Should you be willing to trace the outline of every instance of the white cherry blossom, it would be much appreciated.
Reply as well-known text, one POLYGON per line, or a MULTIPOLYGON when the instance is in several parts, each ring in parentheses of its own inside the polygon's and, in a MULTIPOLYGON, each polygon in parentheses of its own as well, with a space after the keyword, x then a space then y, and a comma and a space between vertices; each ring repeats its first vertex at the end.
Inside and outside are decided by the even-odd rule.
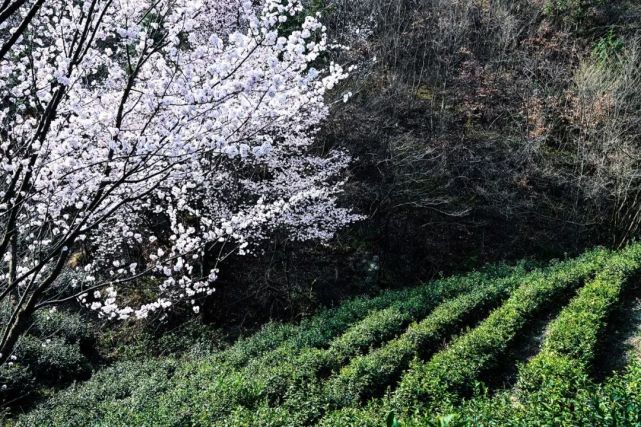
POLYGON ((300 0, 266 0, 260 4, 242 0, 47 0, 10 0, 0 7, 0 226, 0 299, 14 300, 15 314, 2 331, 0 352, 7 355, 32 311, 75 299, 111 319, 143 318, 185 302, 197 314, 201 308, 197 297, 212 294, 222 260, 233 254, 245 255, 276 231, 288 233, 294 239, 330 239, 338 229, 358 219, 350 210, 336 205, 350 157, 338 149, 321 155, 314 148, 314 132, 327 115, 326 94, 348 76, 340 64, 328 63, 326 31, 316 16, 305 16, 300 0), (131 298, 142 282, 148 287, 151 279, 156 284, 153 298, 131 298))

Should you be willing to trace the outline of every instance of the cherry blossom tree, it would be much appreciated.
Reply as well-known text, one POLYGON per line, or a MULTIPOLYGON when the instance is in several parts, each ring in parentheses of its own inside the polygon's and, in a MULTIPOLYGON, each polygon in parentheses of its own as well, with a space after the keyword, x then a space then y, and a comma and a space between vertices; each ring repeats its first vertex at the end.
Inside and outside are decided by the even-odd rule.
POLYGON ((336 205, 349 155, 339 150, 315 155, 313 134, 327 114, 326 93, 348 75, 339 65, 327 61, 326 31, 316 16, 305 16, 300 0, 266 0, 260 4, 243 0, 0 0, 0 294, 0 303, 12 305, 11 316, 0 332, 0 363, 5 361, 36 310, 76 300, 111 319, 143 318, 183 303, 197 312, 199 297, 213 293, 220 261, 232 254, 244 255, 273 233, 285 231, 293 240, 330 239, 336 230, 359 218, 348 209, 336 205))

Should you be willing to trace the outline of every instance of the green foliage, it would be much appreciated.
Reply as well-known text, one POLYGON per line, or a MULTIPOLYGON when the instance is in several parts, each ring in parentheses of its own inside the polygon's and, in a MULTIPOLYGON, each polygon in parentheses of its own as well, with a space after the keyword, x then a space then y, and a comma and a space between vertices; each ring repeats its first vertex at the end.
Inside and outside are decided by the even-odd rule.
MULTIPOLYGON (((92 340, 93 336, 87 323, 79 314, 62 311, 50 310, 37 313, 32 327, 27 334, 19 340, 9 361, 4 365, 0 367, 0 403, 11 405, 21 402, 47 387, 63 385, 68 382, 88 376, 91 370, 89 362, 81 349, 83 345, 92 340)), ((0 307, 0 321, 11 313, 8 306, 0 307)))
POLYGON ((592 362, 600 334, 605 328, 607 317, 612 307, 618 300, 624 286, 632 273, 638 270, 641 264, 641 248, 635 245, 614 256, 603 270, 592 281, 582 288, 580 292, 551 324, 541 352, 522 370, 519 380, 519 388, 525 391, 544 390, 549 389, 558 391, 562 386, 568 388, 565 394, 571 393, 574 385, 582 387, 591 362, 592 362))
POLYGON ((493 398, 484 397, 470 401, 461 412, 462 419, 474 424, 490 421, 503 425, 541 425, 552 419, 556 425, 633 425, 639 421, 638 412, 639 372, 635 362, 624 376, 616 375, 604 386, 593 384, 589 374, 589 369, 594 358, 599 337, 605 328, 605 323, 613 305, 618 301, 624 286, 641 265, 641 246, 634 245, 612 257, 596 277, 582 288, 577 295, 550 325, 543 347, 538 355, 519 370, 518 382, 514 393, 504 392, 493 398))
POLYGON ((90 367, 86 358, 81 352, 79 347, 68 342, 64 339, 58 337, 43 339, 28 335, 21 339, 15 351, 17 363, 28 367, 32 373, 39 381, 46 380, 50 382, 63 381, 69 378, 76 378, 90 371, 90 367))
POLYGON ((555 21, 575 25, 580 25, 587 19, 590 9, 602 5, 606 3, 606 0, 547 0, 544 7, 544 13, 555 21))
POLYGON ((186 354, 205 356, 216 354, 226 345, 223 333, 218 329, 204 324, 198 319, 194 319, 181 323, 169 330, 156 330, 153 323, 145 323, 139 324, 134 322, 123 324, 117 329, 106 329, 99 337, 98 347, 107 360, 127 360, 146 359, 153 356, 176 356, 186 354))
POLYGON ((540 272, 530 277, 528 281, 516 290, 503 306, 496 310, 475 329, 456 340, 444 350, 438 353, 428 362, 417 361, 403 377, 395 393, 396 407, 407 409, 423 405, 429 408, 439 408, 458 400, 459 395, 470 392, 475 379, 492 365, 540 309, 555 300, 580 283, 581 279, 593 273, 602 267, 610 256, 606 251, 594 251, 583 256, 573 262, 561 263, 546 274, 540 272))
MULTIPOLYGON (((212 421, 212 414, 219 417, 229 413, 236 406, 245 406, 251 408, 263 401, 276 402, 286 399, 295 402, 301 397, 300 391, 304 390, 304 401, 311 393, 304 388, 321 373, 337 368, 349 358, 382 341, 392 338, 417 316, 422 316, 444 299, 470 289, 487 279, 489 275, 504 274, 511 269, 501 267, 488 273, 473 273, 463 277, 443 279, 414 289, 384 293, 381 297, 370 300, 354 300, 343 305, 340 310, 334 310, 313 320, 292 340, 288 340, 272 351, 252 360, 240 370, 228 369, 217 365, 215 372, 207 370, 204 375, 193 375, 186 379, 187 387, 179 387, 167 401, 176 402, 165 410, 170 413, 186 413, 180 408, 207 405, 209 412, 198 414, 198 422, 206 424, 212 421), (203 383, 209 384, 199 395, 193 395, 187 391, 203 383)), ((194 421, 189 413, 186 419, 180 419, 181 423, 194 421)), ((317 405, 303 405, 312 408, 317 405)))
MULTIPOLYGON (((329 382, 328 386, 309 386, 326 372, 336 371, 353 357, 375 347, 379 343, 393 338, 404 330, 410 320, 423 316, 445 298, 459 293, 461 288, 474 289, 490 289, 483 294, 487 299, 491 294, 498 298, 501 292, 505 294, 508 288, 524 278, 525 266, 520 265, 510 271, 502 267, 492 273, 512 273, 506 279, 493 279, 487 274, 474 273, 467 276, 441 281, 423 289, 414 296, 383 310, 375 311, 332 342, 327 349, 312 348, 305 350, 298 356, 293 357, 283 354, 280 363, 271 369, 266 369, 265 365, 258 365, 250 379, 243 382, 244 386, 260 394, 254 397, 254 401, 280 402, 294 413, 299 424, 308 424, 320 416, 319 407, 328 405, 336 406, 341 399, 340 393, 331 392, 333 382, 329 382), (247 386, 254 383, 255 387, 247 386)), ((246 412, 238 411, 233 419, 235 424, 239 413, 244 421, 249 416, 246 412)), ((265 412, 260 419, 273 416, 274 411, 262 408, 265 412)), ((448 303, 444 309, 438 309, 437 319, 447 313, 448 303)), ((417 337, 413 332, 409 334, 411 341, 417 337)), ((251 401, 246 401, 245 406, 253 408, 251 401)), ((418 346, 419 342, 412 341, 410 345, 418 346)))
POLYGON ((93 339, 93 334, 91 330, 91 325, 80 314, 66 311, 51 310, 36 312, 31 334, 40 337, 49 337, 56 336, 64 339, 70 343, 75 343, 83 341, 88 341, 93 339))
POLYGON ((610 29, 607 34, 600 38, 595 44, 592 51, 592 55, 599 64, 603 66, 611 65, 619 61, 625 47, 625 41, 614 33, 614 29, 610 29))
MULTIPOLYGON (((491 397, 475 399, 466 403, 455 415, 462 425, 496 425, 529 426, 557 425, 562 426, 638 426, 641 422, 641 361, 635 361, 622 373, 615 374, 603 384, 596 384, 570 359, 564 357, 555 361, 550 360, 550 366, 554 365, 557 372, 564 372, 567 378, 575 378, 570 384, 555 374, 544 389, 534 390, 518 399, 509 392, 503 392, 491 397)), ((425 425, 431 417, 409 417, 402 426, 425 425)))
POLYGON ((296 325, 273 324, 225 349, 212 354, 186 351, 172 357, 119 362, 99 372, 90 380, 53 396, 36 410, 19 418, 18 425, 119 425, 297 426, 318 424, 324 426, 390 426, 539 425, 633 425, 640 421, 641 369, 638 362, 603 384, 595 384, 589 374, 589 367, 609 313, 628 282, 641 266, 641 245, 635 245, 614 253, 599 248, 582 256, 529 272, 523 265, 444 279, 414 289, 386 292, 377 297, 355 299, 296 325), (552 323, 540 354, 519 369, 517 388, 489 394, 479 382, 482 374, 493 365, 542 308, 565 295, 584 282, 585 284, 552 323), (452 340, 452 335, 504 302, 475 328, 452 340), (438 347, 449 340, 450 344, 438 352, 438 347))
POLYGON ((381 391, 381 388, 391 384, 409 364, 412 359, 418 356, 426 357, 445 339, 474 316, 481 316, 488 310, 509 295, 510 291, 517 285, 528 280, 528 276, 524 276, 522 271, 507 278, 488 283, 443 304, 436 308, 428 317, 417 323, 412 324, 403 335, 393 340, 383 347, 368 354, 355 358, 328 382, 327 391, 330 401, 336 406, 352 405, 381 391))
POLYGON ((178 366, 174 359, 165 359, 161 361, 150 360, 122 362, 100 371, 89 381, 80 386, 75 385, 58 394, 34 411, 19 420, 18 425, 57 425, 62 426, 94 424, 107 425, 151 425, 144 422, 146 415, 142 412, 140 403, 166 389, 173 372, 178 366))
POLYGON ((30 369, 25 365, 13 362, 0 366, 0 402, 7 405, 13 403, 13 399, 18 399, 32 392, 36 389, 36 381, 30 369))
MULTIPOLYGON (((145 397, 139 401, 128 401, 128 405, 136 405, 147 418, 158 422, 209 424, 229 413, 238 405, 251 407, 263 400, 296 395, 296 385, 308 383, 322 369, 337 367, 352 355, 368 349, 370 345, 392 338, 417 316, 423 315, 445 299, 470 290, 492 277, 508 274, 513 271, 513 267, 497 266, 465 276, 441 279, 416 288, 385 292, 375 298, 356 298, 334 309, 327 310, 297 326, 270 325, 252 337, 242 340, 228 349, 207 357, 184 357, 180 367, 168 381, 169 385, 143 393, 138 392, 138 383, 126 383, 125 388, 132 387, 128 394, 145 397)), ((119 402, 95 401, 91 413, 100 419, 119 402)), ((306 392, 305 387, 300 387, 297 392, 306 392)), ((101 380, 95 377, 90 383, 101 380)), ((55 412, 59 406, 53 405, 55 412)))

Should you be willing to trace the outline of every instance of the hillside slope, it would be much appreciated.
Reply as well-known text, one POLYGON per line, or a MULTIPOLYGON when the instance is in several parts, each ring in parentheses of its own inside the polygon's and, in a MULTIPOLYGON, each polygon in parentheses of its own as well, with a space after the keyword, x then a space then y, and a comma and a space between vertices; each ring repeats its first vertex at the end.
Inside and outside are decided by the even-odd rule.
MULTIPOLYGON (((441 279, 413 289, 387 292, 370 299, 356 299, 295 325, 274 324, 212 356, 189 356, 120 363, 96 373, 92 379, 55 395, 37 409, 18 418, 17 425, 380 425, 387 424, 428 425, 432 422, 459 424, 533 425, 550 423, 572 425, 637 425, 641 420, 641 363, 632 356, 629 362, 607 350, 621 348, 608 341, 612 329, 626 323, 620 308, 635 295, 641 262, 641 245, 635 244, 615 253, 598 248, 579 257, 536 269, 524 263, 514 266, 496 266, 462 276, 441 279), (615 356, 625 368, 597 383, 596 367, 615 356)), ((614 334, 617 340, 633 336, 630 326, 628 337, 614 334)))

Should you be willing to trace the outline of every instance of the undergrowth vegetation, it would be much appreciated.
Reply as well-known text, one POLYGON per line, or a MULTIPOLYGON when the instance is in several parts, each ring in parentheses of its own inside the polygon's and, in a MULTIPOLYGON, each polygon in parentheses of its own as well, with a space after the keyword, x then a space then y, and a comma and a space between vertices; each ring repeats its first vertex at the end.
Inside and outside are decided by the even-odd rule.
MULTIPOLYGON (((74 380, 89 378, 91 366, 83 348, 92 342, 94 338, 87 323, 79 314, 55 310, 38 313, 32 327, 27 334, 20 339, 13 354, 8 363, 0 366, 0 402, 2 406, 18 403, 35 393, 41 392, 50 387, 63 385, 74 380)), ((0 306, 0 324, 10 313, 4 306, 0 306)))

